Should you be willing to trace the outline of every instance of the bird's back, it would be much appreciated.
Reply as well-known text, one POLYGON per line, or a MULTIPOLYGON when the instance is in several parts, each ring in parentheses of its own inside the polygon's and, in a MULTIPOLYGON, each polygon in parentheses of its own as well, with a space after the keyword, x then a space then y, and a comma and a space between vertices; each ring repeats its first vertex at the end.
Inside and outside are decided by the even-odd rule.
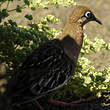
POLYGON ((62 87, 71 77, 73 73, 75 66, 74 62, 67 56, 62 46, 60 41, 56 39, 49 41, 46 43, 42 45, 29 55, 24 62, 20 70, 16 76, 16 82, 14 85, 13 89, 14 93, 13 98, 13 103, 23 103, 31 101, 37 99, 50 93, 62 87))

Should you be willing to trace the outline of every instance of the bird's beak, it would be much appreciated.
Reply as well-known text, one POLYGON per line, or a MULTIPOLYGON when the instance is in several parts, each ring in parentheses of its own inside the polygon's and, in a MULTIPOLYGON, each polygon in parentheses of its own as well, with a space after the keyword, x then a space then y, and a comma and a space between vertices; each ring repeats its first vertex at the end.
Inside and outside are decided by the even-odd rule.
POLYGON ((100 24, 101 26, 102 24, 102 22, 97 18, 95 16, 93 20, 100 24))

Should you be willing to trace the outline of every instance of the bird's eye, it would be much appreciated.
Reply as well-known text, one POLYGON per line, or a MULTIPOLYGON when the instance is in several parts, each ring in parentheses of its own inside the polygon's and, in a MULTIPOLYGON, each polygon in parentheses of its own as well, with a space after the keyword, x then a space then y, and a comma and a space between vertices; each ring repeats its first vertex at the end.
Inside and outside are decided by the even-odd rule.
POLYGON ((92 12, 88 11, 85 13, 85 17, 90 18, 91 18, 91 13, 92 12))

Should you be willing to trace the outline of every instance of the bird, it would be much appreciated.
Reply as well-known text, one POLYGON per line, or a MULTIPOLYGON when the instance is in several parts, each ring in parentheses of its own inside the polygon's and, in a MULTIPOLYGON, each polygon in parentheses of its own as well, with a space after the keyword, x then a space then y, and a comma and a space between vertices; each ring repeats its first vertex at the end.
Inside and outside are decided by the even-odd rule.
MULTIPOLYGON (((74 74, 79 55, 83 42, 84 34, 83 29, 84 25, 91 21, 94 21, 100 24, 102 24, 101 22, 93 13, 88 7, 84 6, 78 5, 72 11, 61 34, 52 40, 47 41, 46 43, 42 44, 26 57, 25 61, 22 64, 18 72, 15 76, 11 78, 13 82, 11 86, 11 92, 14 94, 10 95, 13 103, 14 104, 19 104, 28 103, 36 100, 53 93, 64 86, 71 78, 74 74)), ((40 105, 39 109, 43 110, 43 109, 40 105)), ((36 103, 39 105, 37 101, 36 103)))

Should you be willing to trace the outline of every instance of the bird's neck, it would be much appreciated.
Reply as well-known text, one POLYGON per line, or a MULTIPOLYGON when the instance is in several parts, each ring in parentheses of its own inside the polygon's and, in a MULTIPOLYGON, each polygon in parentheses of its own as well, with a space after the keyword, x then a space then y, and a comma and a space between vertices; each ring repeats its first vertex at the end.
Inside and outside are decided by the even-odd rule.
POLYGON ((73 25, 68 23, 65 27, 63 32, 62 33, 58 38, 62 43, 64 49, 67 55, 76 62, 77 62, 78 57, 80 52, 81 46, 82 48, 83 38, 83 29, 79 24, 75 24, 73 25))

